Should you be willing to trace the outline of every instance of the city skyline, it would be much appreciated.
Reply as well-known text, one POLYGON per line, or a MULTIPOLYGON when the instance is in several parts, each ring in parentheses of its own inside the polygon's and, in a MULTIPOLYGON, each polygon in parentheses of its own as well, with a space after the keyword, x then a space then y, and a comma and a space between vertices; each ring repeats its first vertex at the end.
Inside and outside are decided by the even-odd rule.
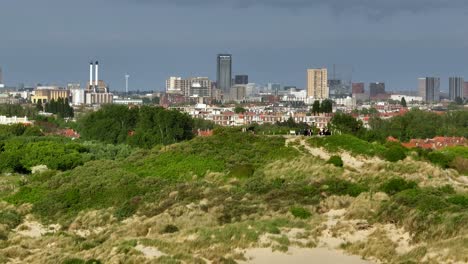
POLYGON ((123 91, 125 87, 125 73, 132 74, 131 89, 163 90, 167 76, 205 76, 216 80, 216 66, 213 61, 216 54, 226 52, 234 56, 233 74, 248 74, 251 82, 263 84, 272 82, 306 88, 305 68, 330 67, 333 63, 353 65, 353 82, 385 82, 388 90, 417 90, 417 77, 436 76, 441 77, 441 90, 448 91, 448 77, 455 76, 468 77, 468 68, 460 54, 466 54, 468 39, 467 29, 457 26, 463 24, 468 4, 461 1, 442 2, 438 0, 422 1, 405 1, 365 3, 358 0, 346 1, 316 2, 274 0, 250 1, 198 1, 198 7, 187 1, 133 1, 121 0, 113 2, 106 0, 95 3, 89 0, 74 2, 47 0, 40 3, 30 0, 1 3, 4 13, 0 18, 0 23, 9 26, 1 28, 0 57, 5 83, 11 86, 19 84, 55 83, 64 85, 68 82, 79 82, 85 84, 88 72, 81 66, 92 58, 103 62, 102 78, 114 89, 123 91), (202 11, 207 15, 194 19, 192 13, 202 11), (437 21, 444 20, 443 26, 437 21))

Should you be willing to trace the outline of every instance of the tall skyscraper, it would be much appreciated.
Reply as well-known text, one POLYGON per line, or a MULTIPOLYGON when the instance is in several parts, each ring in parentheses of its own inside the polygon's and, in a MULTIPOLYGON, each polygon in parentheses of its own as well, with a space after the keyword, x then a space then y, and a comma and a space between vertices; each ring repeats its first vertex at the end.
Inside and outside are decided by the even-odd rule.
POLYGON ((352 94, 361 94, 365 93, 365 89, 364 88, 365 84, 361 82, 359 83, 352 83, 352 94))
POLYGON ((217 88, 221 90, 225 96, 230 94, 230 89, 232 85, 232 55, 230 54, 218 54, 217 59, 217 88))
POLYGON ((423 98, 423 101, 425 101, 426 95, 426 78, 418 78, 418 86, 419 96, 423 98))
POLYGON ((0 66, 0 85, 3 84, 4 84, 3 81, 3 76, 2 69, 0 66))
POLYGON ((456 98, 458 97, 462 99, 463 99, 464 94, 464 79, 461 77, 450 77, 449 80, 449 96, 450 100, 455 101, 456 98))
POLYGON ((329 98, 328 78, 327 73, 327 69, 323 68, 319 69, 308 69, 307 72, 307 96, 316 99, 325 99, 329 98))
POLYGON ((385 83, 381 82, 373 82, 369 84, 369 89, 370 97, 373 98, 378 96, 379 95, 384 94, 386 93, 385 88, 385 83))
POLYGON ((235 79, 234 84, 248 84, 248 75, 236 75, 234 79, 235 79))
POLYGON ((464 85, 464 99, 468 99, 468 82, 465 82, 464 85))
POLYGON ((439 102, 440 100, 440 78, 434 77, 426 77, 425 97, 423 97, 423 100, 427 102, 439 102))

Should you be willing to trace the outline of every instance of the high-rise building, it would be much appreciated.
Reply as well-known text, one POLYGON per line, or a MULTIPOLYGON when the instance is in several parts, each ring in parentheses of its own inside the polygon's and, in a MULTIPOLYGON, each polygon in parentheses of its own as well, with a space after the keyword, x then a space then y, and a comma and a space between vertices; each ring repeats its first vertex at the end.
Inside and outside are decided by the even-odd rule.
POLYGON ((352 75, 352 67, 349 65, 341 65, 333 64, 332 69, 328 72, 328 76, 329 98, 344 98, 348 97, 352 95, 352 81, 351 83, 352 75))
POLYGON ((181 77, 170 77, 170 78, 166 80, 166 93, 171 94, 184 94, 182 79, 181 77))
POLYGON ((440 78, 436 77, 426 77, 425 86, 425 97, 422 99, 426 102, 439 102, 440 100, 440 78))
POLYGON ((364 89, 365 84, 361 82, 359 83, 352 83, 352 94, 361 94, 365 93, 365 87, 364 89))
POLYGON ((232 55, 230 54, 218 54, 217 59, 217 88, 221 90, 224 94, 225 95, 229 95, 230 93, 230 89, 232 85, 232 55))
MULTIPOLYGON (((211 95, 212 85, 212 81, 207 77, 193 77, 185 79, 181 77, 170 77, 166 82, 166 93, 171 94, 178 94, 183 95, 187 97, 193 96, 192 86, 197 90, 196 94, 200 94, 199 91, 200 91, 199 87, 203 88, 203 94, 205 95, 207 91, 209 98, 211 95)), ((207 96, 202 96, 205 97, 207 96)))
POLYGON ((468 99, 468 82, 465 82, 464 85, 464 99, 468 99))
POLYGON ((230 92, 229 99, 235 101, 241 101, 245 99, 246 97, 246 85, 235 85, 231 87, 230 92))
POLYGON ((455 100, 457 97, 463 99, 464 94, 464 79, 461 77, 450 77, 449 80, 449 96, 450 100, 455 101, 455 100))
POLYGON ((373 98, 378 97, 378 95, 382 95, 386 94, 385 89, 385 83, 381 82, 373 82, 369 84, 369 89, 370 97, 373 98))
POLYGON ((307 96, 316 99, 325 99, 329 98, 329 91, 328 84, 327 69, 323 68, 319 69, 308 69, 307 72, 307 96))
POLYGON ((418 78, 418 93, 419 91, 418 95, 423 98, 423 101, 425 101, 426 95, 426 78, 418 78))
POLYGON ((3 81, 3 76, 2 69, 0 66, 0 85, 4 84, 3 81))
POLYGON ((248 76, 249 75, 236 75, 234 79, 235 79, 234 84, 248 84, 249 81, 248 76))

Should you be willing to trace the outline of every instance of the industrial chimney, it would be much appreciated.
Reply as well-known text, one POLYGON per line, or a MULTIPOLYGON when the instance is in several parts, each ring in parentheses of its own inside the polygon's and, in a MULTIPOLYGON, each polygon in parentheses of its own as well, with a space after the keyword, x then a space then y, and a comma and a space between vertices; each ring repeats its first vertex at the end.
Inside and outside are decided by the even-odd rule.
POLYGON ((99 84, 99 68, 98 61, 96 61, 95 64, 95 89, 98 90, 99 84))
POLYGON ((89 82, 89 89, 91 89, 93 85, 93 63, 91 60, 90 64, 89 79, 90 77, 89 82))

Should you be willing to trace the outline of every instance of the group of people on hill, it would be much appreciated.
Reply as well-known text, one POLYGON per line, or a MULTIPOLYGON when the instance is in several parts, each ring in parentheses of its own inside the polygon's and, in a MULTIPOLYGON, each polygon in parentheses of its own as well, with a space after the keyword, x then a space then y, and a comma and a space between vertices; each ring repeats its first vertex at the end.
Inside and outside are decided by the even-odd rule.
MULTIPOLYGON (((314 135, 314 131, 313 130, 309 128, 310 129, 301 130, 303 131, 296 132, 296 135, 312 136, 314 135)), ((326 129, 320 129, 317 135, 322 136, 327 136, 331 135, 331 133, 328 129, 324 128, 326 129)))

